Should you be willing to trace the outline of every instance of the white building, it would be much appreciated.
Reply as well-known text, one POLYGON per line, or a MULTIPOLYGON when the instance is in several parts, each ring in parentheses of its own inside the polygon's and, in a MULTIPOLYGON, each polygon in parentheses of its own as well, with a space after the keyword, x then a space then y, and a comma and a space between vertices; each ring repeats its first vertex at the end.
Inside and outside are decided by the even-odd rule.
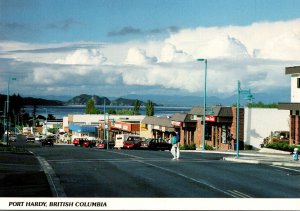
POLYGON ((104 130, 104 127, 108 132, 114 125, 114 129, 125 129, 123 128, 118 128, 119 122, 138 123, 139 125, 142 120, 143 120, 145 116, 141 115, 111 115, 105 114, 107 115, 101 114, 86 114, 82 115, 67 115, 69 116, 63 118, 63 127, 66 132, 67 132, 71 131, 74 138, 75 137, 86 137, 90 139, 96 139, 100 137, 99 133, 104 130))
POLYGON ((251 145, 256 148, 260 148, 260 144, 262 144, 264 139, 270 135, 271 131, 289 131, 289 111, 285 110, 279 110, 276 108, 249 108, 245 107, 244 130, 244 140, 246 145, 251 145))
POLYGON ((290 133, 290 145, 294 144, 299 145, 300 137, 300 66, 295 66, 293 67, 286 67, 285 74, 291 76, 291 102, 279 103, 279 109, 289 111, 290 115, 290 125, 289 129, 290 133))

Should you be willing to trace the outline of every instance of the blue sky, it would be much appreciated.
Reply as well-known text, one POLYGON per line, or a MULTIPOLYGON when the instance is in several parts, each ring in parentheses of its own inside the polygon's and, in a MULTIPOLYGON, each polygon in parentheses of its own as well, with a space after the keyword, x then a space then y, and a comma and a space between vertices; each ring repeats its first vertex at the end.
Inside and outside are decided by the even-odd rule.
POLYGON ((196 62, 197 58, 208 58, 208 95, 223 97, 235 95, 237 79, 241 81, 243 87, 250 88, 256 93, 289 95, 289 78, 284 75, 284 67, 300 65, 300 0, 294 0, 8 0, 0 0, 0 93, 5 93, 8 78, 17 77, 17 85, 11 87, 13 92, 28 96, 65 95, 93 94, 105 96, 120 96, 128 94, 153 94, 202 95, 203 85, 203 63, 196 62))
POLYGON ((299 17, 300 0, 294 0, 193 0, 156 0, 152 1, 148 0, 90 0, 86 1, 80 0, 0 0, 1 17, 1 25, 5 33, 1 33, 1 39, 11 39, 20 41, 33 42, 87 41, 108 42, 122 41, 134 38, 142 39, 146 36, 152 36, 159 37, 171 30, 201 26, 247 25, 254 22, 265 21, 273 21, 294 19, 299 17))

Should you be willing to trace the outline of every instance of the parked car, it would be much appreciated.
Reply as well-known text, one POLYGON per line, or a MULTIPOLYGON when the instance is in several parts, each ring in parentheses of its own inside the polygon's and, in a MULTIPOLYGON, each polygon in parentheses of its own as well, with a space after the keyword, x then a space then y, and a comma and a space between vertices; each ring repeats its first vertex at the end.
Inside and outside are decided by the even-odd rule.
POLYGON ((17 138, 16 139, 16 135, 12 134, 14 135, 10 134, 9 137, 9 142, 16 142, 17 138))
POLYGON ((88 140, 85 138, 74 138, 73 142, 74 146, 79 146, 77 145, 83 146, 84 141, 88 140))
POLYGON ((42 146, 47 146, 45 145, 54 146, 55 137, 51 136, 50 136, 46 137, 46 138, 42 140, 42 146))
MULTIPOLYGON (((100 141, 96 144, 96 146, 97 148, 102 149, 107 149, 107 140, 102 140, 100 141)), ((114 148, 115 143, 113 141, 109 140, 108 143, 108 148, 110 149, 114 148)))
POLYGON ((74 146, 78 146, 78 145, 82 147, 93 147, 95 146, 97 141, 95 140, 89 140, 86 138, 75 138, 73 141, 74 146))
POLYGON ((33 136, 27 136, 26 142, 29 142, 34 143, 35 141, 35 137, 33 136))
POLYGON ((37 136, 35 138, 36 143, 37 142, 42 142, 45 138, 41 135, 37 136))
POLYGON ((82 146, 85 147, 95 147, 96 146, 96 142, 98 141, 94 140, 90 140, 86 139, 85 141, 84 139, 82 146))
POLYGON ((139 137, 133 137, 128 139, 126 139, 128 140, 124 142, 123 148, 128 149, 139 149, 141 145, 142 141, 143 140, 139 137))
POLYGON ((117 134, 115 139, 115 143, 114 148, 115 148, 119 149, 124 148, 124 144, 126 141, 130 141, 134 139, 141 139, 139 135, 125 134, 117 134))
POLYGON ((146 139, 146 140, 142 142, 140 147, 141 149, 158 150, 171 150, 172 146, 172 144, 171 144, 166 141, 162 139, 146 139))

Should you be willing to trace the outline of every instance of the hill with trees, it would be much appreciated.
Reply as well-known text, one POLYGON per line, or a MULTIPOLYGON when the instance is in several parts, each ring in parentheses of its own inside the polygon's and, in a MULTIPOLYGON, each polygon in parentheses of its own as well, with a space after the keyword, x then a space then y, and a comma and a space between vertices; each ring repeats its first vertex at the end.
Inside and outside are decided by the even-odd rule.
MULTIPOLYGON (((97 105, 104 105, 104 100, 105 98, 105 103, 106 105, 115 106, 135 106, 136 100, 138 101, 140 106, 146 106, 147 103, 140 100, 134 99, 118 98, 114 100, 110 100, 106 97, 100 97, 96 95, 92 95, 83 94, 74 97, 65 103, 68 105, 86 105, 89 101, 89 100, 93 98, 94 100, 94 104, 97 105)), ((153 103, 154 106, 158 106, 157 104, 153 103)))
POLYGON ((82 94, 81 95, 73 97, 73 98, 67 101, 66 102, 67 105, 86 105, 90 99, 94 99, 95 106, 96 105, 103 105, 105 100, 106 105, 110 105, 111 103, 111 101, 106 97, 100 97, 96 95, 92 95, 82 94))

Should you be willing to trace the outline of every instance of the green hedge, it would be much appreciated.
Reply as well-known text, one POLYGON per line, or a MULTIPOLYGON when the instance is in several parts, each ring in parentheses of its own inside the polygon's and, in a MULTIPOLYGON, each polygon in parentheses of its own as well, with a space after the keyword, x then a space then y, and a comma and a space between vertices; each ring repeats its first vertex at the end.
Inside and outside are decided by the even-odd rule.
POLYGON ((208 145, 205 145, 205 150, 214 150, 212 146, 208 145))
POLYGON ((293 152, 294 150, 294 148, 298 148, 298 151, 300 151, 300 146, 298 145, 289 145, 288 143, 280 142, 273 142, 275 143, 270 143, 265 146, 267 148, 269 148, 279 150, 293 152))
POLYGON ((26 148, 22 147, 8 146, 0 145, 0 152, 4 152, 19 153, 28 153, 28 150, 26 148))
POLYGON ((185 145, 181 145, 180 148, 180 150, 196 150, 196 145, 194 144, 188 144, 190 145, 186 144, 185 145))

